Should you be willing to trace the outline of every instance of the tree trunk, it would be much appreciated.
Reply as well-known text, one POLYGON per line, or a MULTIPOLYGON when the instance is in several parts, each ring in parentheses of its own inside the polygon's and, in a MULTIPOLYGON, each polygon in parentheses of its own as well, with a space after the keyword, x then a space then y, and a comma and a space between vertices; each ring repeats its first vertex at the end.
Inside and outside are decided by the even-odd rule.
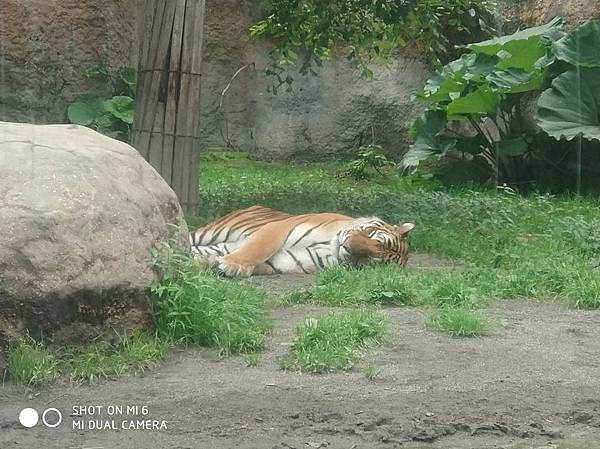
POLYGON ((133 142, 138 151, 161 175, 173 189, 177 195, 184 212, 194 212, 198 205, 198 180, 200 117, 200 91, 203 31, 205 0, 147 0, 142 3, 146 13, 140 51, 135 121, 133 127, 133 142))

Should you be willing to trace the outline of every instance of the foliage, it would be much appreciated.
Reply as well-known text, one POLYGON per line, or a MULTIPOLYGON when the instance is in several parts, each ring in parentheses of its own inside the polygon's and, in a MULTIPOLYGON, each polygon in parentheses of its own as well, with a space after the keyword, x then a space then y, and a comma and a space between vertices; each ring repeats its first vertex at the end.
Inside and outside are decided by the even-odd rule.
POLYGON ((403 158, 402 165, 405 170, 414 170, 425 158, 451 156, 464 161, 481 160, 488 168, 488 177, 494 177, 495 186, 502 182, 521 183, 535 176, 535 170, 544 163, 544 135, 531 126, 524 126, 523 106, 530 94, 542 91, 553 77, 552 86, 542 94, 538 102, 537 124, 552 137, 569 139, 581 135, 589 139, 600 138, 600 86, 599 82, 600 22, 591 21, 568 34, 559 31, 563 21, 557 18, 547 24, 519 31, 514 34, 467 45, 468 53, 449 63, 435 74, 416 95, 416 99, 431 104, 422 117, 416 120, 412 129, 414 143, 403 158))
POLYGON ((91 383, 103 378, 112 378, 120 376, 126 373, 141 373, 151 366, 155 362, 163 357, 168 348, 168 344, 151 335, 142 333, 131 336, 120 337, 118 343, 114 345, 104 342, 98 343, 85 347, 81 350, 66 352, 61 357, 62 363, 70 373, 71 380, 83 380, 91 383))
POLYGON ((131 141, 131 128, 134 119, 135 97, 137 86, 137 75, 135 69, 129 68, 123 68, 116 76, 112 75, 106 67, 101 66, 85 73, 88 78, 98 78, 111 83, 113 94, 109 99, 96 95, 85 94, 77 97, 68 107, 67 114, 70 122, 90 127, 110 137, 127 142, 131 141))
POLYGON ((158 335, 163 339, 172 343, 191 344, 216 347, 224 354, 257 351, 263 347, 266 334, 271 330, 271 323, 267 316, 265 305, 266 296, 264 291, 241 281, 223 279, 214 274, 200 271, 192 256, 166 247, 166 261, 160 262, 156 259, 156 267, 161 273, 161 280, 153 286, 151 290, 155 297, 153 307, 158 335))
POLYGON ((360 147, 358 151, 357 156, 354 160, 350 162, 345 174, 356 180, 362 180, 371 178, 372 176, 371 169, 381 176, 385 176, 381 169, 394 164, 383 154, 383 150, 380 145, 370 144, 369 145, 360 147))
POLYGON ((489 331, 489 324, 485 318, 479 313, 467 309, 453 308, 444 308, 428 318, 427 323, 428 327, 434 330, 451 334, 451 335, 463 337, 470 337, 484 335, 489 331))
POLYGON ((59 363, 55 356, 48 351, 42 343, 36 342, 32 337, 26 337, 10 345, 8 350, 7 359, 7 364, 8 370, 17 383, 29 386, 35 386, 48 383, 57 378, 60 374, 59 363))
POLYGON ((380 343, 386 329, 386 322, 383 313, 364 310, 356 310, 351 312, 332 314, 324 317, 306 319, 304 323, 296 329, 296 338, 290 352, 282 361, 282 368, 297 368, 312 372, 323 372, 350 369, 358 356, 358 350, 380 343))
POLYGON ((550 43, 560 35, 558 31, 562 23, 558 18, 547 24, 517 32, 512 35, 493 39, 466 46, 470 52, 444 66, 440 71, 427 81, 424 88, 415 95, 418 100, 431 103, 430 108, 415 123, 413 129, 415 141, 403 160, 403 167, 411 169, 430 156, 441 157, 453 151, 468 155, 467 159, 482 158, 488 165, 491 173, 499 173, 510 180, 518 179, 518 166, 522 164, 524 155, 532 150, 531 145, 534 140, 531 132, 522 126, 521 99, 526 92, 541 89, 548 67, 539 63, 545 56, 550 43), (452 124, 469 123, 470 127, 466 133, 452 124))
POLYGON ((580 136, 589 140, 600 140, 600 21, 590 21, 555 42, 552 47, 552 52, 557 60, 561 60, 570 64, 569 69, 554 79, 551 87, 544 92, 538 102, 537 120, 540 127, 546 132, 557 140, 563 138, 567 140, 580 136))
POLYGON ((357 64, 367 76, 373 75, 367 66, 370 61, 385 61, 392 49, 417 44, 429 52, 434 59, 452 52, 451 40, 454 44, 462 36, 468 36, 490 30, 485 22, 495 11, 495 2, 486 0, 426 0, 388 1, 356 0, 349 1, 335 0, 308 0, 300 2, 293 0, 269 0, 267 8, 270 15, 251 28, 252 35, 258 37, 270 37, 276 46, 272 53, 274 63, 268 70, 268 74, 276 76, 277 81, 275 89, 285 84, 291 85, 292 78, 286 69, 300 63, 299 71, 303 74, 313 71, 314 66, 321 66, 323 62, 331 58, 333 50, 338 42, 347 46, 347 58, 357 64))
POLYGON ((63 371, 68 371, 72 380, 84 380, 90 382, 103 378, 108 378, 122 375, 131 372, 138 373, 143 371, 163 356, 168 347, 166 343, 160 341, 154 336, 142 333, 131 336, 122 336, 116 345, 104 342, 87 345, 77 349, 56 347, 50 348, 28 337, 15 343, 10 347, 8 357, 8 368, 16 383, 31 386, 49 383, 53 381, 61 375, 63 371))

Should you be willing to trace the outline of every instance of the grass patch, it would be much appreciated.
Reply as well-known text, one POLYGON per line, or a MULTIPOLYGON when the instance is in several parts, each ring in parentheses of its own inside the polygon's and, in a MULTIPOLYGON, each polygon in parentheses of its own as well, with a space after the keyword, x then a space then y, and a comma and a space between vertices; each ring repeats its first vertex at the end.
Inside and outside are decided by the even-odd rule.
POLYGON ((41 343, 37 342, 30 337, 26 337, 10 345, 7 356, 7 367, 9 372, 14 379, 16 383, 29 386, 37 386, 49 383, 56 379, 61 373, 58 359, 41 343))
POLYGON ((366 379, 370 381, 374 381, 379 377, 381 373, 381 369, 375 365, 371 364, 367 364, 363 369, 363 373, 366 379))
MULTIPOLYGON (((442 191, 439 187, 421 178, 390 176, 361 181, 335 177, 341 166, 338 162, 307 165, 250 161, 241 153, 206 153, 201 164, 201 214, 194 218, 196 223, 204 223, 235 209, 259 204, 292 213, 329 211, 359 216, 375 215, 391 223, 415 222, 416 227, 411 233, 412 250, 447 256, 462 261, 471 273, 471 278, 453 274, 432 295, 441 302, 465 303, 494 297, 513 298, 560 299, 575 307, 596 308, 600 306, 594 280, 600 273, 593 267, 600 257, 600 209, 597 201, 590 198, 533 194, 525 197, 509 192, 461 190, 442 191)), ((308 301, 339 305, 381 303, 403 304, 429 300, 416 290, 422 289, 412 279, 396 289, 389 277, 381 280, 378 293, 375 287, 363 286, 364 281, 345 278, 336 282, 334 272, 320 277, 320 288, 309 295, 292 297, 290 301, 308 301), (413 290, 416 296, 406 295, 404 290, 413 290), (357 293, 350 293, 355 286, 357 293)))
POLYGON ((361 305, 415 305, 419 302, 416 293, 410 284, 410 280, 398 266, 382 264, 357 269, 340 266, 330 267, 322 271, 317 275, 316 286, 313 291, 294 292, 286 298, 287 303, 298 303, 313 302, 323 304, 340 306, 361 305))
POLYGON ((118 345, 111 345, 104 342, 89 346, 80 351, 64 354, 62 358, 63 363, 70 374, 71 379, 92 382, 104 378, 114 378, 127 373, 138 374, 143 372, 164 356, 169 346, 155 337, 147 334, 139 334, 129 337, 122 337, 118 345))
POLYGON ((154 295, 153 309, 159 337, 173 344, 196 345, 215 347, 223 354, 255 352, 264 346, 266 336, 272 327, 266 308, 266 291, 238 280, 226 279, 214 274, 200 271, 190 255, 171 252, 168 257, 168 262, 161 267, 163 273, 162 280, 151 289, 154 295))
POLYGON ((450 308, 443 308, 433 315, 429 317, 426 323, 429 328, 436 331, 448 333, 455 336, 466 337, 470 337, 484 335, 489 331, 489 322, 479 313, 468 309, 450 308))
POLYGON ((316 373, 350 369, 357 358, 361 349, 380 343, 386 330, 386 323, 384 315, 379 312, 364 310, 357 310, 349 312, 333 314, 318 318, 309 318, 300 326, 296 330, 296 338, 289 354, 284 357, 281 364, 282 368, 286 369, 295 368, 306 371, 316 373))
POLYGON ((246 363, 246 366, 251 367, 255 367, 259 365, 260 363, 260 354, 258 353, 250 353, 244 355, 244 359, 246 363))
POLYGON ((83 380, 92 382, 101 378, 110 378, 129 373, 138 373, 142 372, 163 356, 168 347, 164 342, 159 341, 156 337, 146 334, 139 334, 129 337, 122 337, 116 346, 105 342, 91 345, 75 350, 71 350, 59 347, 51 348, 29 337, 23 339, 10 346, 7 359, 9 372, 17 384, 29 386, 38 386, 50 383, 67 371, 69 372, 72 380, 83 380))

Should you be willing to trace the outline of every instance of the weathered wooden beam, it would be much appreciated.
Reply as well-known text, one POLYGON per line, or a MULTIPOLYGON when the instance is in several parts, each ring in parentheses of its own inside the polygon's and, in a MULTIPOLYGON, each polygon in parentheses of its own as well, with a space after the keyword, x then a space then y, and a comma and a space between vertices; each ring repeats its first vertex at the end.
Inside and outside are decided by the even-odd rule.
POLYGON ((148 0, 149 11, 146 17, 144 40, 141 44, 136 117, 134 123, 134 146, 155 168, 176 192, 184 211, 189 212, 196 210, 198 205, 198 173, 200 137, 200 95, 203 31, 205 0, 148 0))

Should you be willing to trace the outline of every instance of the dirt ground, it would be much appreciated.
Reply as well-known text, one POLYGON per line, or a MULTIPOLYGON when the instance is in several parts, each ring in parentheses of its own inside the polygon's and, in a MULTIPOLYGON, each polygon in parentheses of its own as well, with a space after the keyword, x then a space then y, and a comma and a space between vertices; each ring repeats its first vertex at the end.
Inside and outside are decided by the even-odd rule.
MULTIPOLYGON (((47 449, 85 448, 104 449, 211 449, 240 448, 292 449, 329 448, 494 449, 600 449, 600 312, 571 310, 555 303, 501 301, 486 311, 495 324, 491 336, 464 340, 428 331, 423 324, 428 310, 409 308, 386 308, 390 329, 384 345, 366 353, 362 362, 350 372, 316 375, 280 371, 277 360, 289 349, 295 327, 308 317, 326 313, 329 309, 310 305, 274 309, 275 330, 257 367, 248 367, 243 356, 220 358, 212 350, 179 350, 144 375, 80 386, 63 382, 36 392, 26 392, 9 383, 0 387, 0 448, 47 449), (63 413, 62 423, 54 429, 39 424, 30 430, 20 426, 17 417, 23 407, 32 407, 40 412, 52 406, 63 413), (165 420, 166 430, 122 429, 139 420, 165 420), (99 415, 73 416, 73 406, 103 406, 99 415), (376 380, 369 381, 362 372, 364 364, 373 364, 381 370, 376 380), (90 420, 116 429, 88 430, 90 420), (81 417, 86 429, 73 429, 73 423, 81 417), (136 406, 140 409, 127 411, 126 406, 136 406), (111 411, 108 406, 125 406, 111 411), (141 406, 148 406, 147 416, 141 406)), ((312 277, 278 277, 259 280, 272 290, 280 291, 312 283, 312 277)), ((56 422, 56 412, 48 412, 48 424, 56 422)), ((426 256, 416 268, 428 269, 426 256)))

